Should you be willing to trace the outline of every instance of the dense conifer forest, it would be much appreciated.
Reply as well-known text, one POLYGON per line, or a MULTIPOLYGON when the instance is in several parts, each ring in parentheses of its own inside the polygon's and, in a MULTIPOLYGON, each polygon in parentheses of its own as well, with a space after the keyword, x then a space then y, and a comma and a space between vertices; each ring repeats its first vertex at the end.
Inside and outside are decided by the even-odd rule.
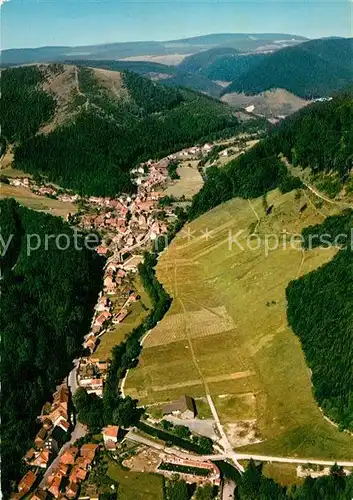
POLYGON ((287 288, 288 322, 301 341, 308 364, 311 369, 315 396, 326 414, 343 428, 353 431, 353 287, 352 210, 337 216, 329 217, 319 226, 313 226, 303 230, 304 247, 326 246, 329 242, 343 247, 331 262, 291 283, 287 288))
MULTIPOLYGON (((30 210, 20 206, 13 199, 0 201, 0 220, 2 241, 11 243, 5 253, 3 244, 1 250, 4 255, 1 263, 2 281, 0 319, 2 330, 2 350, 1 363, 2 401, 1 419, 2 487, 3 494, 9 491, 10 482, 18 478, 21 472, 21 458, 30 447, 35 434, 38 430, 35 420, 46 400, 50 399, 51 393, 71 369, 72 361, 79 352, 83 337, 88 331, 93 310, 101 284, 102 266, 101 260, 94 251, 84 249, 80 251, 74 249, 73 231, 59 218, 30 210), (45 235, 60 235, 62 247, 69 238, 70 246, 64 251, 58 249, 52 236, 45 249, 45 235), (29 244, 27 238, 31 235, 38 235, 42 242, 40 247, 28 255, 29 244)), ((33 236, 30 240, 33 249, 37 244, 37 237, 33 236)), ((82 238, 78 244, 84 244, 82 238)))
POLYGON ((339 39, 318 39, 294 46, 285 48, 268 55, 241 74, 225 89, 223 93, 244 92, 248 94, 257 94, 275 88, 283 88, 303 98, 313 98, 333 95, 337 91, 342 90, 353 82, 353 75, 352 61, 353 53, 353 38, 349 39, 343 38, 339 39))
POLYGON ((53 113, 55 108, 55 101, 51 96, 42 91, 40 87, 44 80, 45 76, 36 66, 29 66, 12 69, 8 69, 1 72, 1 95, 0 102, 1 134, 10 142, 22 140, 34 135, 38 130, 41 124, 49 120, 53 113))

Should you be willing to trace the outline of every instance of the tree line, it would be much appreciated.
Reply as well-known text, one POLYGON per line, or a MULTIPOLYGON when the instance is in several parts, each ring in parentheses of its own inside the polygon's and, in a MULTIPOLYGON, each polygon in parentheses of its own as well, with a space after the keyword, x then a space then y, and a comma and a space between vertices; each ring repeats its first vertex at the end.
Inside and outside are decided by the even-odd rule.
POLYGON ((9 142, 22 141, 36 134, 41 125, 50 119, 54 112, 55 108, 55 101, 53 97, 41 90, 41 86, 45 78, 43 72, 35 66, 27 66, 29 67, 10 68, 1 72, 1 96, 0 101, 1 133, 9 142))
POLYGON ((256 465, 252 459, 249 464, 244 474, 239 477, 237 481, 237 487, 235 491, 235 499, 238 500, 351 500, 353 492, 353 475, 346 475, 341 467, 335 465, 332 467, 328 476, 323 476, 316 479, 309 477, 306 478, 301 486, 293 486, 289 488, 283 487, 270 478, 265 477, 262 472, 262 464, 256 465))
POLYGON ((320 246, 320 236, 324 236, 332 244, 335 237, 341 234, 347 236, 336 243, 343 247, 332 261, 316 270, 290 283, 286 291, 288 321, 294 332, 300 338, 308 365, 311 369, 315 397, 326 414, 333 420, 339 423, 341 429, 345 428, 353 431, 353 316, 353 266, 352 231, 353 211, 349 210, 339 215, 329 217, 320 225, 313 226, 303 230, 304 248, 308 247, 310 241, 312 247, 320 246))

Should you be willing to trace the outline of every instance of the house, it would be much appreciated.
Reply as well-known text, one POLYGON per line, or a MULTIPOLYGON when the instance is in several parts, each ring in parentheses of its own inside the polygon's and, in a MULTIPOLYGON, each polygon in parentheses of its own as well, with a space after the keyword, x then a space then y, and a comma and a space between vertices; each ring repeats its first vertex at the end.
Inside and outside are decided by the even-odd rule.
POLYGON ((69 478, 70 482, 77 483, 84 481, 87 475, 87 471, 84 466, 82 469, 80 466, 75 464, 75 466, 73 467, 69 478))
POLYGON ((30 500, 46 500, 48 495, 46 491, 40 488, 38 488, 34 491, 33 495, 30 498, 30 500))
POLYGON ((105 322, 111 317, 111 315, 110 311, 103 311, 96 319, 94 325, 102 327, 105 322))
POLYGON ((94 459, 99 446, 96 444, 89 443, 83 445, 80 450, 80 455, 85 458, 87 458, 91 463, 94 459))
POLYGON ((40 449, 41 448, 43 448, 47 435, 47 430, 43 427, 42 427, 36 436, 34 440, 35 446, 40 449))
POLYGON ((104 310, 109 310, 109 300, 107 296, 103 295, 99 298, 99 299, 95 307, 95 309, 99 312, 106 311, 104 310))
POLYGON ((106 290, 107 294, 114 294, 116 291, 116 284, 111 276, 107 275, 104 279, 104 286, 106 290))
POLYGON ((186 395, 182 395, 179 399, 173 402, 167 404, 162 407, 163 415, 172 414, 184 419, 190 419, 195 418, 197 412, 195 402, 193 398, 186 395))
POLYGON ((77 494, 79 489, 79 485, 76 483, 71 481, 66 489, 65 493, 66 497, 70 499, 74 499, 75 498, 77 494))
POLYGON ((53 427, 53 424, 50 418, 46 418, 42 421, 42 425, 44 429, 49 430, 53 427))
POLYGON ((118 313, 120 314, 115 315, 113 320, 113 324, 118 324, 120 323, 128 316, 129 312, 127 309, 123 309, 118 313))
POLYGON ((63 476, 59 473, 60 474, 55 474, 50 486, 48 489, 48 493, 49 492, 55 497, 53 498, 58 498, 60 494, 60 488, 62 481, 63 476))
POLYGON ((68 408, 68 405, 70 394, 68 387, 66 384, 61 384, 63 385, 58 386, 56 391, 53 396, 53 405, 51 405, 55 408, 61 407, 65 409, 67 412, 68 408))
POLYGON ((32 448, 28 450, 24 457, 24 461, 27 463, 33 460, 36 454, 36 450, 33 448, 32 448))
POLYGON ((50 451, 46 448, 45 447, 31 463, 31 465, 41 468, 45 469, 48 467, 50 456, 50 451))
POLYGON ((26 494, 30 491, 34 484, 37 478, 37 476, 34 472, 30 471, 28 472, 27 472, 18 485, 18 492, 23 495, 22 496, 26 494))
POLYGON ((60 407, 54 409, 49 415, 50 420, 53 422, 53 426, 55 427, 62 418, 68 419, 68 414, 66 409, 61 406, 58 406, 60 407))
MULTIPOLYGON (((98 246, 96 250, 99 255, 103 256, 107 255, 108 251, 108 247, 98 246)), ((96 224, 97 222, 98 217, 96 220, 96 224)))
POLYGON ((61 417, 58 422, 57 425, 57 427, 59 427, 64 431, 67 433, 69 431, 70 427, 70 423, 63 417, 61 417))
POLYGON ((102 429, 102 432, 104 444, 106 449, 111 450, 115 450, 118 439, 119 427, 117 426, 112 425, 108 425, 108 426, 102 429))
POLYGON ((94 393, 95 394, 100 397, 104 396, 103 395, 103 379, 92 379, 90 384, 86 388, 87 393, 90 394, 94 393))
POLYGON ((68 465, 72 465, 75 463, 75 459, 78 453, 78 448, 74 446, 70 446, 70 447, 66 449, 62 455, 60 455, 59 463, 62 464, 68 465))

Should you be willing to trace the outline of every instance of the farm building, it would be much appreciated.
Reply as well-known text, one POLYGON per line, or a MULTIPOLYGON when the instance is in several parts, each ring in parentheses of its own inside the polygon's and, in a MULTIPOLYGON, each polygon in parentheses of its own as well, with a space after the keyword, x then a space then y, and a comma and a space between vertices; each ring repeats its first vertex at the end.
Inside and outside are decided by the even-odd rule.
POLYGON ((167 404, 163 406, 162 410, 164 415, 171 414, 179 416, 180 418, 187 419, 195 418, 197 413, 195 401, 192 397, 186 395, 182 395, 179 399, 173 402, 167 404))

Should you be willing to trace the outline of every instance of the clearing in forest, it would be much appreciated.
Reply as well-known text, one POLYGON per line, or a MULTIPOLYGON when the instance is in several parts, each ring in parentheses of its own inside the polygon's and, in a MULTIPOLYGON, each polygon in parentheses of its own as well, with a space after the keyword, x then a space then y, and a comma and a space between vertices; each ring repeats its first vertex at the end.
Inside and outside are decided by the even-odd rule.
POLYGON ((252 200, 234 199, 218 207, 186 226, 162 255, 157 266, 157 276, 173 299, 172 307, 146 340, 138 366, 129 372, 125 388, 127 394, 138 398, 141 404, 154 404, 172 400, 185 393, 197 398, 205 396, 205 384, 211 394, 221 420, 232 443, 241 451, 247 450, 269 455, 353 459, 353 439, 345 433, 341 433, 324 419, 312 394, 311 376, 299 341, 287 324, 285 290, 290 281, 319 267, 332 259, 336 249, 316 249, 308 251, 283 245, 292 234, 299 234, 304 227, 321 222, 338 208, 318 199, 307 190, 282 194, 276 189, 265 197, 252 200), (264 238, 270 234, 276 235, 282 243, 278 248, 264 252, 264 238), (250 241, 248 249, 246 241, 253 232, 255 236, 250 241), (231 241, 238 234, 239 245, 231 241))

